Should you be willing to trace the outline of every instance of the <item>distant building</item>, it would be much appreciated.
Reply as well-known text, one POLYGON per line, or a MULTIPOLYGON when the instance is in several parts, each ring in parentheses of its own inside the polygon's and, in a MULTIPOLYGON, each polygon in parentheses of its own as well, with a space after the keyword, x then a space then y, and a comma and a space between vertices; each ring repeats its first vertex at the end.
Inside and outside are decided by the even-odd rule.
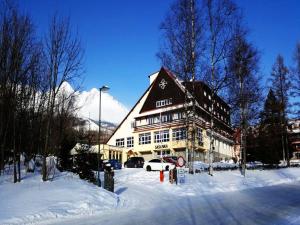
MULTIPOLYGON (((185 108, 191 109, 191 102, 186 104, 186 94, 191 97, 192 89, 192 82, 184 82, 179 79, 167 69, 162 68, 159 72, 149 76, 150 80, 150 85, 118 127, 106 143, 110 146, 116 146, 123 149, 126 156, 135 155, 142 156, 147 160, 158 157, 161 155, 174 155, 187 157, 187 125, 185 115, 185 108)), ((196 112, 195 120, 196 132, 195 160, 207 161, 207 154, 210 144, 210 117, 212 98, 211 90, 207 85, 202 82, 196 81, 195 86, 196 112)), ((214 130, 213 157, 215 162, 224 159, 230 159, 234 157, 233 146, 232 129, 230 125, 230 107, 218 96, 214 96, 214 130)), ((123 156, 123 161, 127 160, 123 156)))
POLYGON ((300 159, 300 119, 292 119, 288 121, 288 137, 290 145, 293 151, 293 158, 296 159, 300 159))

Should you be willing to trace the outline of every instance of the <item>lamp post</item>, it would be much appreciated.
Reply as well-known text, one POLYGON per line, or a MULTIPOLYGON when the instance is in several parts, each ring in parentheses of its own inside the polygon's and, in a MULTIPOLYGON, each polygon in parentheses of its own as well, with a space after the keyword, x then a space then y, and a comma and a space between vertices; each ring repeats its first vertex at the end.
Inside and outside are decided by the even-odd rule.
POLYGON ((99 126, 98 137, 98 186, 101 187, 100 170, 100 145, 101 129, 101 93, 103 92, 107 92, 109 89, 109 87, 105 85, 104 85, 100 88, 99 89, 99 124, 98 128, 99 126))

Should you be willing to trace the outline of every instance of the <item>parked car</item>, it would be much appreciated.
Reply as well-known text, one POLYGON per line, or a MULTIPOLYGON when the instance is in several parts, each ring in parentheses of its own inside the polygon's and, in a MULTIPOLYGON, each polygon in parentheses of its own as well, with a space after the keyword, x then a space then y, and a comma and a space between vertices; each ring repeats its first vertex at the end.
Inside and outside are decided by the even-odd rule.
POLYGON ((127 168, 143 168, 144 162, 145 161, 143 157, 132 157, 130 158, 124 163, 124 167, 127 168))
POLYGON ((161 161, 161 159, 153 159, 149 161, 144 163, 144 164, 143 168, 147 171, 158 170, 162 170, 162 169, 167 171, 171 169, 174 169, 175 167, 175 165, 173 163, 167 162, 164 160, 161 161))
POLYGON ((111 159, 106 162, 110 164, 110 167, 113 167, 114 170, 119 169, 123 168, 122 167, 122 164, 117 160, 115 159, 111 159))

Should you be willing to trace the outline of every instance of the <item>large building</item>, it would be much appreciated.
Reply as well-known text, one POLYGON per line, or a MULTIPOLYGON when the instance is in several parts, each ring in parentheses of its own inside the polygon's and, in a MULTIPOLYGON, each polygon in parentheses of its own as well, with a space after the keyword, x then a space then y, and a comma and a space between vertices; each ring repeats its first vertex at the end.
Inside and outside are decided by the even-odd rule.
MULTIPOLYGON (((131 155, 143 156, 147 160, 158 157, 162 154, 165 155, 173 155, 187 157, 188 136, 187 124, 193 122, 191 119, 187 120, 185 115, 191 108, 191 101, 187 101, 195 89, 196 113, 193 120, 196 127, 194 154, 195 160, 208 161, 208 156, 207 152, 210 147, 210 127, 212 104, 212 94, 210 88, 202 82, 195 82, 194 89, 191 82, 183 82, 164 67, 160 71, 149 76, 150 81, 150 85, 109 139, 107 144, 111 146, 115 146, 123 148, 124 153, 123 162, 131 155)), ((214 136, 213 151, 213 160, 217 161, 234 157, 232 136, 233 131, 230 125, 230 108, 221 98, 215 95, 214 98, 214 128, 212 132, 214 136)))

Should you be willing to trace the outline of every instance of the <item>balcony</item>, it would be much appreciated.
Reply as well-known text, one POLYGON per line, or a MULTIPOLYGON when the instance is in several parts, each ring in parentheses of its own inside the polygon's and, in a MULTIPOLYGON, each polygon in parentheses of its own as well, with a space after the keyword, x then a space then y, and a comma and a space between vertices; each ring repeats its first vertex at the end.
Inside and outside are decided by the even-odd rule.
POLYGON ((185 126, 186 122, 185 119, 177 119, 179 120, 174 120, 162 123, 157 123, 142 125, 138 125, 134 127, 134 132, 141 132, 151 130, 164 129, 164 128, 181 127, 185 126))

